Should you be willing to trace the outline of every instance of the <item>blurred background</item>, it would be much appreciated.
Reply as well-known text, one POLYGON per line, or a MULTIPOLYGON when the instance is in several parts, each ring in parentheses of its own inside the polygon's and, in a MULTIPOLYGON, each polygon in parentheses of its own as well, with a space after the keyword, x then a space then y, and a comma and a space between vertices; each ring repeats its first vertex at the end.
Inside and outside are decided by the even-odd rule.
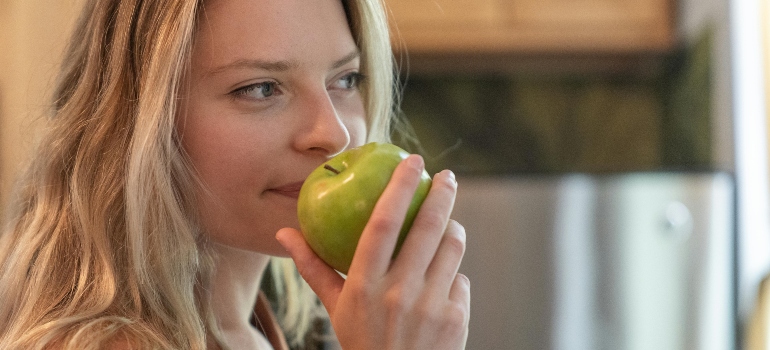
MULTIPOLYGON (((462 270, 473 283, 472 314, 469 349, 769 349, 764 281, 770 267, 770 236, 767 152, 768 3, 759 0, 386 0, 392 19, 393 42, 404 89, 402 110, 419 141, 398 137, 395 142, 424 155, 431 173, 448 167, 457 173, 460 185, 454 217, 468 230, 468 247, 462 270)), ((15 175, 27 156, 50 105, 48 98, 63 46, 82 1, 0 0, 0 201, 7 202, 15 175)))

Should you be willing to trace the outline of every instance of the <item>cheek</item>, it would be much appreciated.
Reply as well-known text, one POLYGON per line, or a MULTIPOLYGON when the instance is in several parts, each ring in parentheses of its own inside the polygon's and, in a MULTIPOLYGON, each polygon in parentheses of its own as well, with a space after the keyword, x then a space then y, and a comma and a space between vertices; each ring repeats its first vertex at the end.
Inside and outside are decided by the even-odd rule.
POLYGON ((363 145, 366 141, 367 137, 366 121, 364 117, 355 118, 345 123, 347 129, 350 136, 350 141, 349 148, 356 147, 363 145))
POLYGON ((358 94, 353 98, 348 99, 338 104, 338 113, 342 116, 343 122, 350 136, 350 142, 349 147, 355 147, 365 144, 367 137, 367 125, 366 112, 362 98, 358 94))
POLYGON ((219 182, 224 182, 244 172, 248 171, 247 167, 249 163, 248 159, 251 153, 247 147, 249 138, 239 134, 238 130, 231 130, 225 126, 214 123, 207 125, 190 123, 185 131, 182 140, 184 148, 192 163, 193 167, 203 182, 210 185, 219 182))
POLYGON ((177 125, 182 145, 189 158, 194 173, 200 181, 197 197, 202 216, 208 215, 214 209, 232 208, 247 195, 250 190, 259 188, 261 176, 256 165, 259 155, 254 150, 254 140, 260 137, 249 131, 249 127, 235 122, 235 118, 229 118, 225 115, 217 114, 190 113, 183 125, 177 125), (211 117, 213 114, 220 117, 211 117))
POLYGON ((206 235, 215 242, 238 248, 276 255, 282 251, 271 246, 273 233, 285 225, 269 225, 274 221, 281 223, 288 222, 293 223, 296 219, 282 216, 283 212, 294 213, 289 210, 279 210, 274 206, 266 206, 262 192, 269 177, 264 168, 265 158, 260 154, 253 151, 249 152, 247 147, 238 142, 232 143, 232 139, 220 138, 219 142, 203 141, 187 147, 197 149, 190 157, 197 170, 202 187, 197 187, 197 205, 201 224, 206 235))

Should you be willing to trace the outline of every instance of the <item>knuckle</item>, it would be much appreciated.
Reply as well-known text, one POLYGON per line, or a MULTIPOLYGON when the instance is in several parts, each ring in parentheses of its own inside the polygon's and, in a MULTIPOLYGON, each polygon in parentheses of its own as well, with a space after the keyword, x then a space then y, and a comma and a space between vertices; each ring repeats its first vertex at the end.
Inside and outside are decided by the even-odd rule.
POLYGON ((444 316, 437 312, 430 301, 419 303, 419 307, 415 311, 419 321, 423 326, 434 325, 443 323, 443 318, 444 316))
POLYGON ((359 282, 358 279, 350 279, 345 281, 345 287, 352 295, 359 296, 364 296, 368 294, 368 292, 366 288, 364 283, 359 282))
POLYGON ((406 314, 410 306, 409 303, 408 294, 403 288, 395 287, 390 289, 385 293, 384 298, 384 303, 386 308, 391 316, 395 316, 398 318, 402 315, 406 314))
MULTIPOLYGON (((308 277, 312 277, 313 274, 316 269, 316 263, 313 258, 307 255, 299 255, 301 256, 294 257, 295 261, 294 265, 296 266, 297 271, 303 278, 308 279, 308 277)), ((323 264, 322 262, 319 264, 323 264)))
POLYGON ((309 259, 307 258, 302 258, 302 260, 301 260, 294 265, 296 265, 297 273, 305 279, 307 279, 307 277, 311 275, 310 269, 309 266, 309 259))
POLYGON ((421 325, 420 327, 437 330, 442 334, 449 335, 461 333, 468 327, 469 321, 469 309, 465 304, 452 302, 448 303, 438 302, 433 299, 429 299, 419 303, 413 311, 415 316, 419 321, 417 323, 421 325))
POLYGON ((385 215, 373 215, 367 224, 367 228, 376 232, 386 232, 395 230, 397 227, 396 221, 393 217, 385 215))
POLYGON ((374 298, 374 292, 370 286, 366 283, 361 282, 357 279, 349 279, 346 283, 345 288, 349 291, 351 296, 355 298, 358 302, 364 305, 369 305, 374 298))
POLYGON ((435 211, 427 211, 421 214, 423 215, 419 220, 419 225, 425 228, 436 227, 442 227, 445 223, 445 218, 439 213, 435 211))
POLYGON ((464 305, 453 303, 451 303, 446 309, 443 314, 445 315, 443 324, 443 328, 448 332, 455 333, 464 330, 468 326, 469 320, 469 314, 468 310, 464 305))
POLYGON ((454 254, 458 256, 462 256, 464 254, 466 246, 466 238, 464 230, 448 230, 444 238, 444 243, 450 251, 454 254))

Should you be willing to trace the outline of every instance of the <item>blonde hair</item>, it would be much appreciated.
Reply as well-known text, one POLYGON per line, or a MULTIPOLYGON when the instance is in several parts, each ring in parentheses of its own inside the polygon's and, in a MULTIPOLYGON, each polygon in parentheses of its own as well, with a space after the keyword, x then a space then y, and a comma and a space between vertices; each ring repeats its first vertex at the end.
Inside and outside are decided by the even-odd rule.
MULTIPOLYGON (((174 129, 177 93, 189 60, 198 13, 202 5, 200 0, 114 1, 89 0, 68 48, 54 98, 53 116, 44 137, 17 190, 10 226, 0 238, 0 349, 41 349, 53 346, 77 349, 99 349, 112 342, 127 338, 133 346, 144 349, 200 349, 222 345, 204 291, 214 267, 195 219, 193 187, 197 185, 174 129)), ((366 77, 361 88, 369 119, 369 140, 388 141, 393 113, 394 70, 385 16, 380 0, 343 0, 353 36, 362 52, 362 72, 366 77)), ((289 259, 276 259, 270 270, 279 290, 278 316, 291 339, 298 343, 307 330, 315 303, 306 285, 301 284, 289 259)))

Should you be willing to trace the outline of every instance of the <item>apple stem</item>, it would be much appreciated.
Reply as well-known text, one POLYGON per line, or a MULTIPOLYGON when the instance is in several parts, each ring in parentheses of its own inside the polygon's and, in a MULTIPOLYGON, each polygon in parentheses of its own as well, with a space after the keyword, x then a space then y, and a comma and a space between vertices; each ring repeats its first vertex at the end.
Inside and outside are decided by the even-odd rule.
POLYGON ((335 174, 339 174, 340 172, 340 171, 331 166, 325 163, 324 168, 334 173, 335 174))

